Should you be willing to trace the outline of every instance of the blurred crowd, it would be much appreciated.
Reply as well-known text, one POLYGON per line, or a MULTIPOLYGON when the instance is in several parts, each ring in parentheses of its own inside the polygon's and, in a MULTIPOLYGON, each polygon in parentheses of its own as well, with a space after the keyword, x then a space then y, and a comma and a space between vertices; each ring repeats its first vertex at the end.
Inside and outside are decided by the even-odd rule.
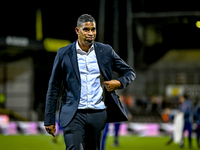
MULTIPOLYGON (((131 121, 136 122, 163 122, 163 116, 162 118, 163 111, 165 111, 167 109, 179 109, 180 103, 179 99, 180 97, 179 96, 173 97, 166 97, 162 95, 158 95, 142 96, 136 96, 128 94, 122 94, 120 97, 120 99, 124 101, 133 117, 132 116, 131 121)), ((191 105, 192 103, 193 109, 198 103, 198 99, 196 98, 190 97, 191 105)))

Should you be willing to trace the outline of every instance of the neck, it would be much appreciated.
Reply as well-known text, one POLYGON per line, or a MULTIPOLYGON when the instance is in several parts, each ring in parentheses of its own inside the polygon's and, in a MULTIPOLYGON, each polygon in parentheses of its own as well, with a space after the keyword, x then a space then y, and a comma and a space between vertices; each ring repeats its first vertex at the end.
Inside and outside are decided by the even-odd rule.
POLYGON ((79 47, 83 50, 83 51, 88 52, 88 51, 92 44, 89 45, 82 43, 78 40, 79 47))

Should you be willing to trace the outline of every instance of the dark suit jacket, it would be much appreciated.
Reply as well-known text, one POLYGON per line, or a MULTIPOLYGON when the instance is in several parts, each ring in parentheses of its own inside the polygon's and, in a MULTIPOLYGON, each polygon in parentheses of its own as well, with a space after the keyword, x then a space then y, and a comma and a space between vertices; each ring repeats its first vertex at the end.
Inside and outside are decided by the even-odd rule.
MULTIPOLYGON (((61 100, 60 113, 59 117, 60 119, 60 126, 67 126, 77 110, 80 99, 81 82, 77 59, 76 42, 75 42, 67 46, 60 48, 57 53, 54 63, 49 83, 46 100, 45 115, 44 125, 55 125, 55 114, 57 101, 60 88, 63 81, 64 89, 61 100)), ((112 73, 113 71, 117 72, 121 77, 117 79, 122 83, 121 89, 127 87, 135 78, 135 73, 132 68, 129 67, 114 51, 111 46, 102 43, 94 42, 94 47, 99 67, 102 75, 105 81, 113 80, 112 73)), ((107 122, 114 122, 127 121, 127 116, 124 108, 119 100, 119 96, 114 92, 109 92, 105 90, 105 104, 107 107, 107 122)))

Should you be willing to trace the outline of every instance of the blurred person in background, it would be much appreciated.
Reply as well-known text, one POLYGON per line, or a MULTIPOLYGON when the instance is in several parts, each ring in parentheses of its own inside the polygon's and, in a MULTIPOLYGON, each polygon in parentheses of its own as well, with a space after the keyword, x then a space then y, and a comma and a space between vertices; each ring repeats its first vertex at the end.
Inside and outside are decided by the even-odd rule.
POLYGON ((184 125, 182 137, 182 141, 180 145, 181 149, 182 148, 184 147, 184 131, 186 131, 186 129, 189 133, 188 137, 189 141, 189 148, 192 148, 191 133, 192 135, 192 123, 193 119, 192 104, 190 100, 189 101, 189 96, 185 94, 182 96, 181 96, 179 100, 180 104, 179 110, 182 112, 183 112, 184 118, 184 125))
MULTIPOLYGON (((173 115, 170 114, 171 112, 170 108, 165 108, 163 112, 161 114, 163 121, 163 122, 167 123, 173 120, 173 115)), ((167 141, 167 145, 171 144, 173 141, 173 133, 174 132, 170 133, 170 138, 168 142, 167 141)))
POLYGON ((56 103, 59 91, 62 83, 64 88, 61 100, 61 103, 59 119, 59 125, 63 127, 63 132, 66 146, 66 150, 78 150, 82 149, 93 150, 100 150, 101 133, 107 122, 116 122, 127 121, 128 119, 126 112, 120 101, 118 96, 115 91, 117 89, 125 89, 135 78, 135 71, 127 65, 114 51, 111 46, 94 41, 96 36, 96 23, 93 17, 87 14, 83 14, 78 18, 75 30, 78 36, 78 40, 67 46, 59 49, 55 58, 47 92, 44 124, 47 132, 55 137, 55 119, 56 103), (112 75, 114 70, 116 72, 121 76, 117 79, 113 79, 112 75))
MULTIPOLYGON (((176 122, 176 120, 180 113, 180 111, 176 109, 165 108, 165 109, 162 113, 162 118, 165 123, 169 123, 169 122, 173 123, 173 128, 170 133, 170 138, 168 142, 165 144, 170 145, 174 140, 175 137, 175 143, 180 143, 181 141, 182 130, 180 126, 180 121, 177 125, 176 122), (178 129, 177 127, 178 124, 178 129), (180 137, 177 137, 178 136, 180 137)), ((170 128, 171 128, 171 126, 167 127, 170 128)))
MULTIPOLYGON (((120 122, 116 122, 115 124, 114 122, 114 141, 113 146, 115 147, 119 146, 119 138, 118 140, 119 134, 120 125, 121 123, 120 122)), ((105 150, 106 141, 108 130, 109 132, 109 123, 107 123, 105 127, 102 139, 101 148, 101 150, 105 150)))
MULTIPOLYGON (((120 122, 116 122, 115 124, 114 122, 114 141, 113 145, 114 147, 118 147, 119 145, 119 132, 121 123, 120 122)), ((105 150, 105 149, 107 134, 109 130, 109 123, 107 123, 105 127, 102 139, 101 150, 105 150)), ((128 116, 129 121, 132 117, 132 116, 127 107, 127 104, 125 102, 125 95, 121 95, 120 98, 120 100, 125 109, 128 116)))
POLYGON ((196 130, 197 138, 197 144, 199 149, 200 147, 200 101, 195 108, 194 113, 195 118, 196 120, 197 126, 196 130))
POLYGON ((155 113, 157 110, 157 96, 156 95, 152 95, 151 97, 152 109, 151 108, 152 113, 155 113))
POLYGON ((152 113, 160 112, 161 110, 163 99, 164 98, 160 95, 152 95, 151 97, 152 109, 152 113))

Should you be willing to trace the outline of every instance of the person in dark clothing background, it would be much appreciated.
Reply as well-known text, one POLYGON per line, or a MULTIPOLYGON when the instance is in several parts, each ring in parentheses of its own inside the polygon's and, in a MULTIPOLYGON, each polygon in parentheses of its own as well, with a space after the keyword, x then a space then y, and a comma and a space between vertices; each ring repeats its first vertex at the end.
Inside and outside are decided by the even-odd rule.
POLYGON ((189 96, 185 94, 184 95, 180 97, 179 102, 181 103, 179 109, 180 111, 184 113, 184 126, 182 138, 182 143, 181 141, 180 147, 183 148, 184 146, 184 131, 187 130, 188 130, 189 134, 188 136, 189 142, 189 148, 192 148, 191 133, 192 135, 192 125, 193 117, 192 104, 190 100, 189 101, 189 96))
POLYGON ((196 129, 197 139, 197 144, 199 149, 200 147, 200 101, 196 106, 194 111, 194 115, 196 120, 197 127, 196 129))

